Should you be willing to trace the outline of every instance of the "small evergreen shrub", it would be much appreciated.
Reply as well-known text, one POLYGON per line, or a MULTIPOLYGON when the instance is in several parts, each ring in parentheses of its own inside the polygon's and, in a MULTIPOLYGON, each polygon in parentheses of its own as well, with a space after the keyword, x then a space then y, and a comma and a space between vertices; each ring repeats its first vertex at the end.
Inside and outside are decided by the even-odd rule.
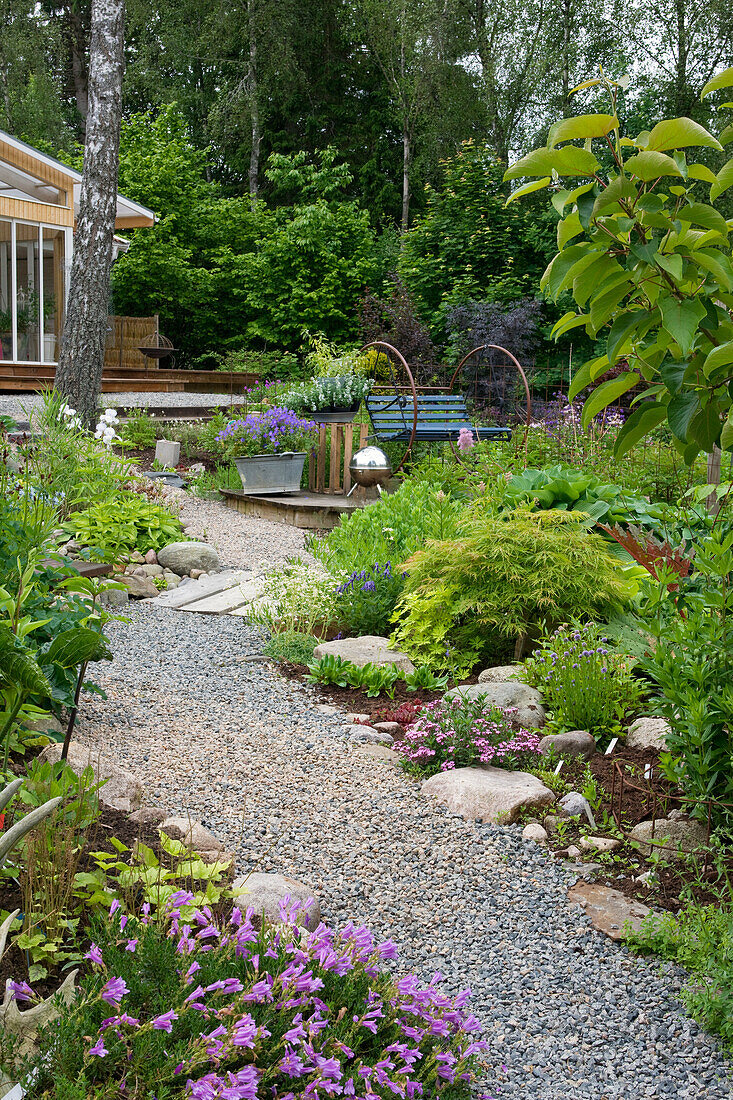
MULTIPOLYGON (((182 1098, 189 1100, 292 1100, 296 1096, 467 1097, 483 1042, 472 1037, 480 1025, 466 1010, 468 991, 452 997, 438 991, 438 974, 425 989, 410 975, 395 981, 380 968, 382 961, 397 957, 393 943, 375 945, 369 932, 350 923, 338 934, 322 924, 310 934, 298 926, 299 906, 288 901, 281 906, 281 924, 256 931, 251 908, 244 916, 236 907, 228 924, 217 926, 206 909, 186 924, 174 908, 166 931, 151 921, 115 917, 95 925, 95 941, 86 956, 94 971, 82 981, 79 995, 42 1034, 27 1083, 28 1098, 79 1100, 182 1098)), ((184 905, 189 896, 182 892, 173 900, 184 905)))

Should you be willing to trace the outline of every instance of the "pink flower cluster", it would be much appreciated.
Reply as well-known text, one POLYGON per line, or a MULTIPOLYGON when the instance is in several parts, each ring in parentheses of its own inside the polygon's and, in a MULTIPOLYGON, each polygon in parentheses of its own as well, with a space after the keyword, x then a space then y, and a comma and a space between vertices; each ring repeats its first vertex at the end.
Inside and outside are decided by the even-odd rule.
POLYGON ((513 768, 517 766, 523 754, 538 754, 540 737, 532 731, 516 727, 516 708, 483 707, 483 700, 466 700, 454 697, 451 701, 441 700, 426 705, 413 723, 407 727, 404 739, 397 745, 409 767, 419 771, 432 773, 479 764, 490 764, 494 766, 513 768))

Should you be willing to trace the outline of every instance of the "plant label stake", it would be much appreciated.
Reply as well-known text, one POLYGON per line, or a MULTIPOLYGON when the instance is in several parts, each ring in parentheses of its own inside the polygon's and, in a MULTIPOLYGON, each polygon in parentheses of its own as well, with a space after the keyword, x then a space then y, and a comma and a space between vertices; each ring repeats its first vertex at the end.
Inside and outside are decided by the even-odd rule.
POLYGON ((604 755, 610 755, 615 747, 618 741, 618 737, 614 737, 610 742, 606 750, 604 755))
POLYGON ((644 778, 647 780, 651 780, 653 771, 653 764, 646 764, 644 768, 644 778))
POLYGON ((557 765, 554 771, 554 775, 558 776, 563 766, 564 761, 560 760, 557 765))

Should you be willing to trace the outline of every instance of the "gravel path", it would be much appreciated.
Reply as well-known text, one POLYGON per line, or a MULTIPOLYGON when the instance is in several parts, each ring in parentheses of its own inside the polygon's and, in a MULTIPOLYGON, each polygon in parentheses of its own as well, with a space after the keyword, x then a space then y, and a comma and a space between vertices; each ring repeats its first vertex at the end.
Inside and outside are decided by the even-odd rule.
MULTIPOLYGON (((242 395, 199 393, 135 392, 128 393, 105 393, 100 396, 100 407, 147 407, 200 406, 206 408, 215 405, 241 404, 244 399, 242 395)), ((40 395, 26 394, 0 394, 0 413, 18 418, 24 417, 25 412, 41 406, 44 398, 40 395)))
MULTIPOLYGON (((388 764, 348 748, 341 717, 320 711, 310 690, 281 678, 265 663, 248 660, 262 645, 257 633, 239 619, 198 616, 137 604, 126 623, 113 624, 110 633, 118 659, 101 671, 108 702, 86 699, 78 736, 134 771, 147 785, 151 803, 195 816, 238 852, 240 869, 277 870, 301 879, 320 897, 325 920, 338 924, 352 918, 367 923, 377 935, 397 941, 401 965, 427 977, 440 968, 450 989, 472 987, 472 1008, 484 1022, 491 1068, 484 1084, 501 1100, 638 1100, 642 1098, 725 1100, 733 1095, 731 1064, 712 1039, 687 1018, 675 996, 685 975, 671 965, 636 959, 591 928, 588 919, 565 898, 573 876, 520 836, 520 830, 463 821, 419 797, 419 784, 388 764)), ((302 533, 197 503, 196 515, 207 522, 228 564, 253 564, 283 555, 302 533)))

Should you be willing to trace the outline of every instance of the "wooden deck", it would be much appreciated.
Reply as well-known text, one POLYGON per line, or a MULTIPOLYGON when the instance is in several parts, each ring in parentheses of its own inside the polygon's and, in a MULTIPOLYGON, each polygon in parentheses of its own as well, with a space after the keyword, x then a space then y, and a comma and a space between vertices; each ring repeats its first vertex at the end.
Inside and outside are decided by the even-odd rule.
POLYGON ((225 505, 245 514, 310 530, 329 531, 339 524, 342 515, 350 514, 377 497, 367 497, 364 490, 357 489, 352 497, 325 493, 301 492, 296 494, 265 496, 246 495, 240 491, 221 490, 225 505))
MULTIPOLYGON (((171 369, 142 365, 138 367, 105 367, 102 380, 102 393, 147 392, 190 392, 239 394, 256 383, 259 377, 251 373, 238 372, 171 369)), ((56 366, 49 364, 10 364, 0 360, 0 393, 36 393, 52 387, 56 366)))

